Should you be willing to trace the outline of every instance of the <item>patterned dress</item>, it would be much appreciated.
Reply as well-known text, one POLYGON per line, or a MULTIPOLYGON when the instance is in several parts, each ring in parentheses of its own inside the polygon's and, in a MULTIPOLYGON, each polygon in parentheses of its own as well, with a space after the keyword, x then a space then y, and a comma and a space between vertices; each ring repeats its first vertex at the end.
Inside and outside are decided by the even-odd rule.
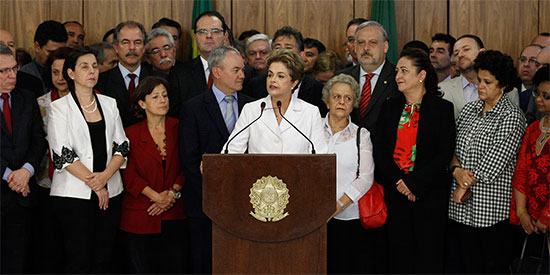
POLYGON ((397 138, 393 156, 395 162, 400 169, 406 173, 411 173, 414 169, 414 165, 416 157, 416 142, 418 126, 419 125, 420 103, 416 104, 406 104, 401 115, 398 125, 397 138))

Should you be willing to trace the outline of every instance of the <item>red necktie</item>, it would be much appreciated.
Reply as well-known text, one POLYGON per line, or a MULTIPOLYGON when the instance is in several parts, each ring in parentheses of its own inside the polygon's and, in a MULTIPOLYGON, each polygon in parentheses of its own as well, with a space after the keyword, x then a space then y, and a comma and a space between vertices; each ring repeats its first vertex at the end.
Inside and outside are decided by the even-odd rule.
POLYGON ((9 95, 6 93, 2 93, 1 97, 2 97, 4 101, 3 104, 3 113, 6 124, 9 130, 10 134, 13 134, 12 127, 12 120, 11 111, 9 103, 9 95))
POLYGON ((374 75, 375 74, 365 74, 366 80, 362 89, 360 101, 360 113, 361 117, 364 117, 365 115, 368 104, 371 98, 371 85, 370 81, 374 75))
POLYGON ((207 87, 210 88, 212 87, 213 83, 212 73, 210 73, 208 79, 207 87))
POLYGON ((134 75, 136 74, 130 73, 127 75, 129 76, 131 80, 129 84, 128 89, 129 96, 131 101, 133 100, 133 96, 135 89, 135 78, 138 76, 134 75))

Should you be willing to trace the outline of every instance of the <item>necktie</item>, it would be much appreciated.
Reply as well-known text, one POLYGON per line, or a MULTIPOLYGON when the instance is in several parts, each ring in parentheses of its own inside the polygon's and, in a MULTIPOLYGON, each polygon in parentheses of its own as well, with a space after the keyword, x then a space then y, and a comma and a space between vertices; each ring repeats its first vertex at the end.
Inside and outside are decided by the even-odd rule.
POLYGON ((131 79, 129 84, 128 89, 129 96, 131 101, 133 100, 133 96, 135 89, 135 78, 138 76, 132 73, 129 73, 128 76, 131 79))
POLYGON ((4 101, 3 104, 3 113, 6 124, 9 130, 10 134, 13 134, 12 127, 12 122, 11 111, 9 103, 9 95, 6 93, 2 93, 1 97, 2 97, 4 101))
POLYGON ((366 74, 365 76, 366 80, 363 86, 361 94, 360 103, 360 113, 361 117, 364 117, 365 115, 368 104, 371 98, 371 94, 372 92, 371 85, 370 81, 374 75, 375 74, 366 74))
POLYGON ((212 87, 213 83, 212 73, 210 73, 208 78, 207 87, 210 88, 212 87))
POLYGON ((225 101, 227 102, 227 106, 225 118, 225 123, 230 134, 233 131, 235 124, 236 121, 234 113, 233 106, 234 97, 232 96, 225 96, 224 101, 225 101))

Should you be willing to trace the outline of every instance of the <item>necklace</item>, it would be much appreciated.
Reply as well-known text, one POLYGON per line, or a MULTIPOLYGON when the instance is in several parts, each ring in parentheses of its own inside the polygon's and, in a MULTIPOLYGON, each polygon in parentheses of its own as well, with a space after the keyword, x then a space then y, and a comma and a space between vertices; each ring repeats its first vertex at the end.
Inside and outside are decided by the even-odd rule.
POLYGON ((550 127, 544 127, 544 123, 542 123, 546 120, 550 120, 550 117, 545 116, 542 120, 541 118, 540 127, 541 131, 544 132, 550 132, 550 127))
POLYGON ((535 144, 535 148, 536 154, 538 157, 540 155, 544 146, 548 141, 550 138, 550 128, 542 126, 545 119, 550 119, 546 117, 545 117, 540 121, 539 128, 541 132, 541 133, 537 139, 535 144))
POLYGON ((90 105, 84 106, 81 105, 83 111, 89 114, 94 113, 97 109, 97 103, 91 111, 86 110, 86 108, 90 107, 91 106, 95 103, 95 98, 90 105))

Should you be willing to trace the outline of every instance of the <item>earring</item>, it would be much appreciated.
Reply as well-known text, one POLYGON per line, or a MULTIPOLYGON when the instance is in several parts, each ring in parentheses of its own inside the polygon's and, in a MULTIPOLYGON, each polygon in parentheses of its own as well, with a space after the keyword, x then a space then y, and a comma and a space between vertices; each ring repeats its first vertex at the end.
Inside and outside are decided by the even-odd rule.
POLYGON ((418 81, 421 83, 424 81, 422 80, 418 81))

